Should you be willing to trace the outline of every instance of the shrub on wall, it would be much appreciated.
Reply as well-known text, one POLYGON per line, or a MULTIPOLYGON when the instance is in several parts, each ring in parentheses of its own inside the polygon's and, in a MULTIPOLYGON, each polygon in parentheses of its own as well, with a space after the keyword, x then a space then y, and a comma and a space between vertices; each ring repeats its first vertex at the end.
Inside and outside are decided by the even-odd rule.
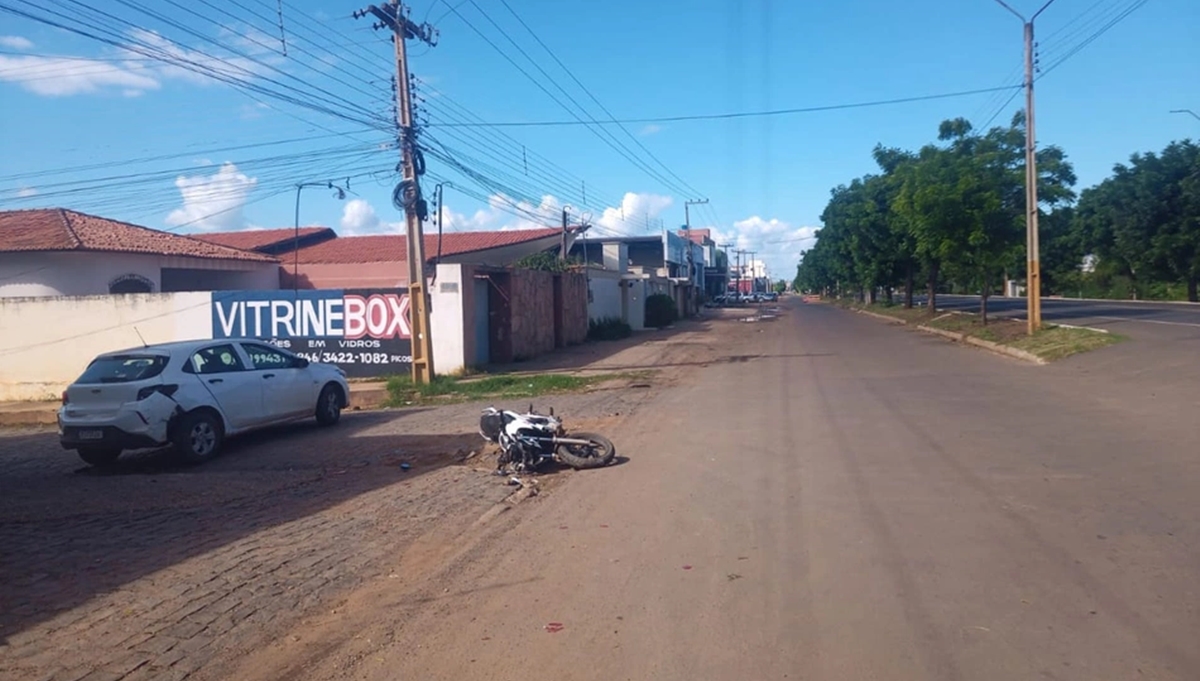
POLYGON ((598 320, 593 320, 589 321, 588 340, 597 341, 617 340, 626 338, 632 335, 632 329, 629 324, 616 317, 608 317, 598 320))
POLYGON ((650 327, 663 328, 675 322, 678 317, 676 302, 673 297, 665 294, 655 294, 648 297, 645 304, 645 324, 650 327))

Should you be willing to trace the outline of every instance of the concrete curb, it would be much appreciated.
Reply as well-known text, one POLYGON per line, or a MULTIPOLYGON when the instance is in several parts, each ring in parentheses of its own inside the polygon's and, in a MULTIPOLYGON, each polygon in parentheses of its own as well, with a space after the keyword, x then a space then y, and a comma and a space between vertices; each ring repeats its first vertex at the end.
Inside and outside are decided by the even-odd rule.
POLYGON ((918 325, 916 329, 944 337, 957 342, 964 342, 993 352, 1039 365, 1046 365, 1047 361, 1031 353, 967 335, 962 333, 951 332, 922 325, 918 325))
POLYGON ((887 315, 872 312, 855 308, 854 311, 861 314, 888 322, 903 325, 908 325, 907 321, 903 319, 887 315))
POLYGON ((1111 334, 1110 330, 1094 327, 1083 326, 1067 324, 1055 322, 1050 322, 1053 326, 1067 328, 1085 330, 1105 334, 1111 334))

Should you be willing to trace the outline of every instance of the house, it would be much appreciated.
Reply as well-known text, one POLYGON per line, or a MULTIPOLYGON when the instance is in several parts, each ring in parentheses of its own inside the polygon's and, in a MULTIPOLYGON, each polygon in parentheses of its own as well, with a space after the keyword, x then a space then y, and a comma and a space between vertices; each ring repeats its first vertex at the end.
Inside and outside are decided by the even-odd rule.
MULTIPOLYGON (((280 263, 280 287, 285 289, 400 288, 408 285, 407 250, 406 236, 398 234, 351 236, 338 236, 326 228, 302 228, 300 249, 290 247, 296 242, 295 231, 289 229, 207 234, 199 238, 215 244, 235 244, 275 255, 280 263)), ((476 232, 458 232, 424 236, 426 273, 433 275, 433 263, 466 264, 482 267, 506 267, 528 255, 560 248, 564 233, 558 228, 476 232)), ((567 231, 567 245, 574 241, 576 231, 567 231)))
POLYGON ((692 241, 698 251, 699 256, 694 256, 702 264, 703 272, 699 273, 702 277, 698 283, 705 298, 712 298, 725 294, 729 277, 728 259, 725 253, 719 250, 717 244, 712 238, 710 229, 683 229, 678 232, 679 236, 692 241))
POLYGON ((586 263, 589 276, 589 318, 597 321, 607 318, 619 318, 636 330, 643 328, 645 299, 650 295, 665 294, 675 298, 680 314, 685 315, 695 311, 695 288, 703 276, 702 253, 699 247, 680 236, 669 232, 658 235, 585 238, 576 240, 570 251, 571 257, 586 263), (689 265, 693 276, 689 277, 689 265))
POLYGON ((279 262, 275 256, 60 208, 0 211, 0 297, 82 296, 110 294, 279 288, 279 262))
POLYGON ((332 228, 318 226, 307 226, 298 228, 252 229, 230 232, 219 232, 196 235, 196 238, 232 248, 255 251, 271 255, 280 255, 332 239, 338 236, 332 228))

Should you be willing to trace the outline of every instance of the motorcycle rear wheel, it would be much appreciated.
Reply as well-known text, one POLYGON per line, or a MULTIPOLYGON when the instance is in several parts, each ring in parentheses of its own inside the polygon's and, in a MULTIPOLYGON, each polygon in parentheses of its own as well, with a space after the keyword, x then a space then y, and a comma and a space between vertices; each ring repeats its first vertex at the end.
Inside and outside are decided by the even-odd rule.
POLYGON ((589 441, 591 445, 576 445, 560 444, 557 449, 557 457, 565 464, 575 469, 587 469, 603 467, 611 463, 615 455, 615 448, 612 442, 603 436, 593 433, 580 432, 568 434, 570 438, 589 441))

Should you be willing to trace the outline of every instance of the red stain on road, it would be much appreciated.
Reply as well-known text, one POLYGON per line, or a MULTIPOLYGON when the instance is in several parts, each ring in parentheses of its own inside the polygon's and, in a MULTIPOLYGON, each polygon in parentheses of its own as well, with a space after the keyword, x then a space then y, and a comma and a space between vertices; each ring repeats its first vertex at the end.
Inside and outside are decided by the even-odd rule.
POLYGON ((561 631, 564 627, 563 623, 557 622, 551 622, 546 624, 544 628, 547 632, 551 633, 555 633, 561 631))

